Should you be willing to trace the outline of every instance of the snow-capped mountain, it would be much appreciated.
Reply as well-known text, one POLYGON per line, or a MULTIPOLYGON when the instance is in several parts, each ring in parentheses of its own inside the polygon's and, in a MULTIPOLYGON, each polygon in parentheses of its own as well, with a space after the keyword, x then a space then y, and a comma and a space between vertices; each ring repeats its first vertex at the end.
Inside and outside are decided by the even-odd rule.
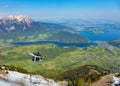
MULTIPOLYGON (((0 42, 8 42, 23 41, 32 41, 43 40, 42 36, 39 36, 43 34, 43 33, 46 34, 50 33, 51 34, 50 39, 52 35, 54 39, 54 34, 57 33, 57 35, 60 31, 71 30, 71 28, 63 25, 54 23, 50 23, 44 22, 36 21, 27 16, 17 15, 19 16, 8 16, 4 17, 1 19, 0 20, 0 42)), ((46 36, 44 40, 48 40, 49 37, 46 38, 46 36)))
POLYGON ((0 20, 0 33, 13 32, 20 32, 18 33, 23 32, 30 32, 31 31, 32 32, 39 31, 43 30, 42 31, 47 29, 51 30, 49 29, 56 29, 54 30, 60 29, 67 28, 69 27, 65 27, 65 26, 53 23, 48 23, 35 21, 29 17, 28 16, 18 15, 16 16, 8 16, 4 17, 1 19, 0 20))
POLYGON ((29 25, 32 21, 33 23, 33 20, 27 16, 19 15, 15 16, 9 15, 11 16, 7 16, 3 18, 2 17, 2 21, 4 24, 9 23, 13 23, 11 22, 16 23, 25 23, 29 25))
POLYGON ((31 22, 32 24, 33 20, 27 16, 19 15, 17 16, 8 16, 4 17, 1 19, 0 20, 0 32, 12 32, 15 31, 13 32, 20 30, 18 31, 22 31, 27 28, 31 26, 31 22))

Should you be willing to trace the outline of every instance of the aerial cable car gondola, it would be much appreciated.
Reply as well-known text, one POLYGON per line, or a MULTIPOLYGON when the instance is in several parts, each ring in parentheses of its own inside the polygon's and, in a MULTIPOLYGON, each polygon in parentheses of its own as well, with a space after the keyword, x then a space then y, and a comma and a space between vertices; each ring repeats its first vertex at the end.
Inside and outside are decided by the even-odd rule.
POLYGON ((35 62, 41 61, 43 59, 42 55, 38 52, 39 53, 29 53, 32 57, 32 61, 35 62))

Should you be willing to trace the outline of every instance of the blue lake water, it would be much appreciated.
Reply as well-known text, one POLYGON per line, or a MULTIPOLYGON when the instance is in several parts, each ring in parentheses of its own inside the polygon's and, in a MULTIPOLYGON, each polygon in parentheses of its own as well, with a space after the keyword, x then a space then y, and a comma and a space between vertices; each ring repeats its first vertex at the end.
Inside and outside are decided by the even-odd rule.
POLYGON ((89 38, 91 41, 92 42, 86 43, 65 43, 53 41, 43 41, 29 42, 15 42, 11 44, 20 45, 24 45, 39 44, 43 44, 50 43, 60 46, 71 46, 84 47, 93 46, 97 46, 97 44, 93 42, 96 41, 108 41, 118 39, 120 39, 120 30, 114 29, 107 29, 107 32, 103 34, 94 34, 88 31, 81 31, 80 34, 84 36, 89 38))
POLYGON ((103 34, 94 34, 88 31, 82 31, 79 33, 83 36, 85 36, 89 38, 90 40, 95 41, 108 41, 118 39, 120 39, 120 30, 116 29, 109 28, 111 29, 107 29, 107 32, 103 34))
POLYGON ((97 44, 93 42, 85 43, 65 43, 61 42, 49 41, 38 41, 34 42, 15 42, 11 44, 20 45, 26 45, 39 44, 45 44, 50 43, 60 46, 71 46, 84 47, 92 46, 96 46, 97 44))

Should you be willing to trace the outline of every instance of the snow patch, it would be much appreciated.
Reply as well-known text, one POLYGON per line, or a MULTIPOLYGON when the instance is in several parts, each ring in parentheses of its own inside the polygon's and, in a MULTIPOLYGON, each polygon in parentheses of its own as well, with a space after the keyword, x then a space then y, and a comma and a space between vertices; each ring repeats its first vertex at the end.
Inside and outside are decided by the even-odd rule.
POLYGON ((111 85, 114 86, 119 86, 120 84, 120 78, 118 78, 114 76, 113 75, 113 79, 115 82, 111 85))
POLYGON ((16 85, 20 86, 18 85, 27 86, 62 86, 56 82, 55 81, 51 79, 47 79, 39 75, 33 75, 25 74, 14 71, 8 71, 8 73, 7 77, 3 76, 1 76, 1 77, 6 79, 7 81, 4 81, 4 79, 2 80, 0 80, 0 86, 18 86, 16 85), (10 82, 7 82, 8 80, 10 82), (9 85, 12 84, 14 85, 9 85))

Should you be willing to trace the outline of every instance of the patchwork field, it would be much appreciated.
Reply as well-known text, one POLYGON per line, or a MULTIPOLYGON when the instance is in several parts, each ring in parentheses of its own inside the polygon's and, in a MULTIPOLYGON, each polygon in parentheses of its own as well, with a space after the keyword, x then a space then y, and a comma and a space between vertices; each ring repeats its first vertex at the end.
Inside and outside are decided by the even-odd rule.
POLYGON ((36 45, 18 46, 13 46, 5 48, 0 48, 0 64, 10 65, 18 67, 25 69, 30 72, 32 72, 36 74, 41 74, 48 77, 48 76, 51 77, 55 76, 71 69, 76 68, 83 65, 95 65, 109 70, 112 72, 116 72, 120 71, 120 67, 119 69, 120 63, 120 52, 119 54, 120 49, 112 46, 104 47, 96 47, 92 46, 87 48, 81 48, 73 46, 69 47, 61 47, 51 44, 44 44, 40 45, 36 45), (42 61, 36 62, 37 63, 32 62, 32 57, 27 53, 31 53, 29 52, 40 52, 44 58, 42 61))

